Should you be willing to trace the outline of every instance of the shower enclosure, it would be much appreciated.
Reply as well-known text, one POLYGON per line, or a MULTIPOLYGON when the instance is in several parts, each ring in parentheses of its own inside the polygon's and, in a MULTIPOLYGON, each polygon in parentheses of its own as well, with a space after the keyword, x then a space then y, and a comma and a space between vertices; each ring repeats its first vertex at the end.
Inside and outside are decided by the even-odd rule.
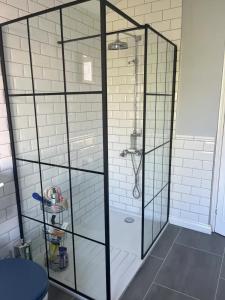
POLYGON ((31 241, 32 255, 33 260, 42 265, 48 273, 50 280, 88 299, 118 299, 153 244, 168 222, 169 210, 171 157, 175 90, 177 48, 174 44, 148 25, 140 25, 106 0, 78 0, 0 24, 0 52, 12 153, 20 233, 22 241, 31 241))

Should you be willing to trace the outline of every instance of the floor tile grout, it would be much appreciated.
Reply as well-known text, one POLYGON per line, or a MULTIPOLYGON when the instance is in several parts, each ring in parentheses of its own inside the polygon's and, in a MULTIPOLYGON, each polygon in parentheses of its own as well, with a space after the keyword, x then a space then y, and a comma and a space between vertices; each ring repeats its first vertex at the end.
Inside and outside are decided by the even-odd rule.
POLYGON ((188 248, 200 251, 206 253, 210 255, 216 256, 222 258, 223 258, 223 254, 221 255, 215 253, 202 249, 191 246, 180 242, 174 242, 178 245, 180 245, 185 247, 188 248))
POLYGON ((221 278, 222 268, 224 259, 225 249, 223 255, 222 259, 219 273, 217 283, 217 287, 216 288, 214 300, 216 300, 219 286, 220 278, 221 278))
POLYGON ((153 283, 156 285, 167 289, 183 295, 195 300, 200 300, 200 299, 187 294, 182 292, 168 287, 159 283, 153 283))
POLYGON ((149 256, 153 256, 151 257, 156 258, 162 261, 164 260, 164 258, 156 256, 157 255, 152 255, 150 252, 149 256))
POLYGON ((176 240, 180 234, 181 230, 181 228, 179 228, 179 231, 176 236, 172 244, 167 253, 167 254, 162 262, 162 263, 155 275, 152 282, 149 287, 144 297, 143 296, 143 300, 144 300, 151 289, 153 284, 155 283, 155 280, 159 273, 162 268, 163 265, 171 251, 174 244, 176 240))

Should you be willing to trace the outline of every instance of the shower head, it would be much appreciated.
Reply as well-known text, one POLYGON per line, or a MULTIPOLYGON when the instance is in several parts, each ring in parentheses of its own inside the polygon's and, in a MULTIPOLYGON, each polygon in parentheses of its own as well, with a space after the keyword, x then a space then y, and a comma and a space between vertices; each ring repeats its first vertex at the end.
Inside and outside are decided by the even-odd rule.
POLYGON ((120 40, 119 38, 119 34, 117 34, 117 37, 115 41, 110 43, 109 42, 108 49, 109 50, 123 50, 128 49, 128 45, 127 43, 120 40))

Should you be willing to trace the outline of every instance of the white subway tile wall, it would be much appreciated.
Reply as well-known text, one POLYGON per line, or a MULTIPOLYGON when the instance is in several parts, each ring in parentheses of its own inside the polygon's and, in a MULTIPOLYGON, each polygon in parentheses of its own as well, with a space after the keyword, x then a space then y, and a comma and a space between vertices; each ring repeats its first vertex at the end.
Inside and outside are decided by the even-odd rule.
POLYGON ((203 232, 209 223, 210 212, 211 192, 212 170, 213 166, 214 150, 215 142, 213 138, 209 137, 181 136, 177 135, 174 141, 174 145, 172 163, 172 178, 171 201, 171 205, 170 218, 172 223, 187 225, 188 223, 196 229, 197 229, 203 232))
MULTIPOLYGON (((134 175, 132 167, 131 156, 121 157, 120 155, 123 150, 131 148, 130 136, 133 132, 135 115, 134 109, 135 77, 135 67, 134 63, 135 43, 134 38, 120 34, 120 40, 128 42, 128 49, 117 51, 107 51, 108 63, 108 100, 109 106, 108 115, 109 129, 108 127, 109 137, 109 190, 110 206, 131 212, 136 213, 140 212, 141 206, 141 198, 135 199, 132 194, 134 186, 134 175)), ((134 35, 138 35, 142 38, 138 43, 138 60, 137 97, 137 131, 142 134, 137 141, 138 150, 142 148, 143 114, 143 68, 144 50, 143 46, 144 38, 144 30, 135 30, 128 33, 134 35)), ((116 35, 112 35, 107 38, 107 42, 110 43, 116 39, 116 35)), ((138 167, 141 157, 137 155, 135 159, 138 167)), ((141 188, 141 171, 139 182, 141 188)), ((111 20, 111 15, 107 15, 107 22, 109 17, 111 20)))
MULTIPOLYGON (((135 53, 134 44, 134 39, 120 33, 120 39, 128 43, 128 50, 112 51, 107 51, 108 63, 108 93, 109 111, 108 115, 109 121, 109 153, 110 202, 110 206, 124 210, 130 213, 141 213, 141 198, 135 199, 132 194, 134 186, 134 175, 130 156, 125 157, 121 157, 120 154, 124 149, 130 149, 130 134, 132 133, 134 125, 134 111, 135 73, 133 61, 135 53)), ((179 51, 181 27, 181 10, 182 2, 176 3, 170 1, 127 1, 123 0, 117 1, 116 5, 126 13, 142 24, 148 23, 162 32, 173 41, 178 44, 179 51), (177 20, 177 29, 172 28, 172 20, 177 20), (174 9, 175 16, 171 15, 174 9), (162 23, 164 28, 159 28, 162 23)), ((149 31, 148 40, 148 45, 147 92, 152 93, 163 93, 172 94, 173 47, 165 42, 162 38, 158 37, 158 50, 157 47, 157 35, 149 31)), ((155 107, 155 96, 147 96, 146 129, 146 152, 170 140, 171 97, 167 96, 164 104, 165 97, 157 97, 157 106, 155 107), (153 117, 156 108, 156 121, 153 117)), ((168 181, 169 149, 167 144, 165 147, 156 151, 155 170, 154 169, 154 155, 146 156, 145 193, 146 205, 152 198, 154 189, 156 194, 168 181), (161 160, 164 153, 164 161, 161 160), (153 176, 156 180, 153 184, 153 176)), ((143 121, 143 47, 144 35, 143 30, 129 32, 132 34, 140 35, 142 40, 138 42, 138 73, 137 122, 137 126, 138 132, 142 133, 143 121)), ((109 10, 107 16, 107 29, 110 31, 127 27, 135 27, 132 24, 122 21, 118 15, 109 10)), ((141 150, 142 147, 142 136, 138 138, 138 145, 141 150)), ((116 39, 115 35, 108 37, 108 43, 116 39)), ((142 182, 142 178, 140 174, 140 187, 142 182)), ((136 157, 137 164, 140 158, 136 157)))

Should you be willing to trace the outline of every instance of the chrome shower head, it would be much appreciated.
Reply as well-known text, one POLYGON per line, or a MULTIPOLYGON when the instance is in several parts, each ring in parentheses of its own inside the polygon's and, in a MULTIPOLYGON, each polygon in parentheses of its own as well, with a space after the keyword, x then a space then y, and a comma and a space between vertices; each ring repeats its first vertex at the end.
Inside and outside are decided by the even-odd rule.
POLYGON ((123 50, 128 49, 128 45, 127 43, 120 40, 119 38, 119 34, 117 34, 117 37, 115 41, 110 43, 109 42, 108 49, 109 50, 123 50))

